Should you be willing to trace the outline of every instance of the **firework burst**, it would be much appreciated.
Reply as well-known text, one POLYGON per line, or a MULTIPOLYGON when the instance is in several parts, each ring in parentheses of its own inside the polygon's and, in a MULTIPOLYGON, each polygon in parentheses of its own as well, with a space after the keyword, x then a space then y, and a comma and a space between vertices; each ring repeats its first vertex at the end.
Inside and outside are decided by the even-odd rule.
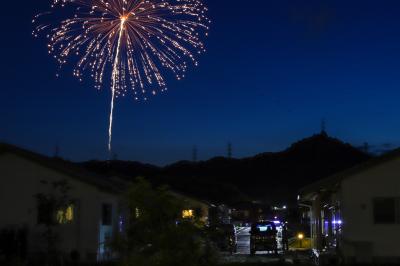
POLYGON ((82 80, 85 74, 91 76, 95 82, 95 86, 98 90, 105 84, 110 84, 112 95, 110 115, 108 148, 111 149, 114 103, 115 99, 126 94, 131 89, 135 100, 147 100, 148 96, 156 94, 167 90, 163 69, 169 70, 178 79, 183 79, 188 68, 188 63, 192 63, 197 66, 196 55, 203 53, 205 49, 202 39, 207 34, 210 21, 207 16, 207 9, 201 0, 54 0, 51 7, 56 10, 60 8, 71 8, 73 16, 62 19, 56 24, 38 24, 42 17, 46 17, 54 12, 37 15, 33 21, 36 26, 33 34, 36 38, 42 31, 47 33, 49 53, 57 60, 61 67, 73 59, 75 66, 73 75, 82 80))

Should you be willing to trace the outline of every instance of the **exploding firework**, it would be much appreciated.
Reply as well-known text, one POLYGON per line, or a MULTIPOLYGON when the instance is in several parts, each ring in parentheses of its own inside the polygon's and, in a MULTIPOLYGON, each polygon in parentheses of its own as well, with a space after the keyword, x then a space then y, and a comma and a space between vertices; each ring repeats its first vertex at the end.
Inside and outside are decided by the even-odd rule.
POLYGON ((56 12, 51 12, 37 15, 33 21, 37 25, 33 33, 36 38, 42 32, 47 32, 49 54, 53 55, 61 67, 71 60, 76 60, 73 74, 81 80, 86 73, 94 79, 96 88, 100 89, 105 83, 110 84, 112 96, 109 123, 109 138, 108 147, 111 152, 114 105, 115 99, 126 94, 131 88, 135 100, 147 100, 148 96, 156 94, 167 90, 163 69, 168 69, 178 80, 183 78, 190 62, 197 66, 196 55, 206 51, 202 39, 207 34, 210 21, 207 16, 207 9, 201 0, 54 0, 51 9, 70 8, 73 15, 61 20, 56 24, 37 24, 40 19, 56 12), (111 79, 106 78, 109 71, 111 79))

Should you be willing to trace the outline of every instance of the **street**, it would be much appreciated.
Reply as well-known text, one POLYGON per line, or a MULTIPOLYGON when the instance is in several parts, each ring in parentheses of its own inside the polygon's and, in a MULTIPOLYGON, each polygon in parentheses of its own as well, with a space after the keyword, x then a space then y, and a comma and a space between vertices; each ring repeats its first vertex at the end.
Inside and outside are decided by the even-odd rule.
POLYGON ((288 263, 293 263, 294 258, 300 259, 303 261, 308 261, 306 256, 302 256, 299 258, 299 254, 289 253, 285 254, 282 250, 282 244, 281 232, 278 231, 278 241, 279 255, 271 254, 267 252, 257 252, 255 256, 250 256, 250 227, 241 227, 237 229, 237 253, 233 255, 226 253, 223 257, 223 262, 228 263, 275 263, 284 261, 288 263))
POLYGON ((233 255, 225 255, 223 261, 227 263, 275 263, 280 261, 284 257, 270 254, 267 254, 267 252, 257 252, 256 256, 250 256, 250 227, 241 227, 237 229, 237 253, 233 255))
POLYGON ((237 254, 242 255, 250 255, 250 227, 241 227, 237 229, 237 254))
MULTIPOLYGON (((250 232, 251 228, 249 227, 239 227, 237 230, 237 254, 240 255, 250 255, 250 232)), ((283 253, 282 248, 282 233, 280 229, 278 229, 277 239, 278 243, 278 249, 280 254, 283 253)), ((266 252, 257 252, 257 254, 269 254, 266 252)))

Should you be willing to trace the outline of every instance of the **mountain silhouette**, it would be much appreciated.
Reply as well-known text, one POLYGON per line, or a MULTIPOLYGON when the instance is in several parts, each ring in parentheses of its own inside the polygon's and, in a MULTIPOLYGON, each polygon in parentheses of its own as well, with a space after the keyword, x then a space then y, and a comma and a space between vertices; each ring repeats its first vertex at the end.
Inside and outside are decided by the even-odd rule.
POLYGON ((163 167, 126 161, 93 161, 82 163, 85 167, 100 174, 117 175, 132 180, 138 176, 142 176, 147 178, 157 185, 167 185, 174 189, 193 196, 215 202, 235 203, 245 200, 261 200, 269 203, 295 200, 297 192, 301 187, 369 160, 371 156, 350 145, 329 136, 324 132, 322 132, 293 144, 287 149, 281 152, 259 154, 253 157, 237 159, 218 157, 205 161, 197 162, 182 161, 163 167))

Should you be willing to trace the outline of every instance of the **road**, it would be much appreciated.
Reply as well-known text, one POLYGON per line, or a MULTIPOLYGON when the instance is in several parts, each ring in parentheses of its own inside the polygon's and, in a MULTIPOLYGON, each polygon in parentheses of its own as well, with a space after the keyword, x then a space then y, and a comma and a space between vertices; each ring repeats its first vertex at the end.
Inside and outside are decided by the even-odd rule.
MULTIPOLYGON (((241 227, 237 229, 237 244, 238 248, 237 250, 237 254, 242 255, 250 255, 250 227, 241 227)), ((281 231, 278 231, 277 242, 278 240, 278 251, 279 249, 281 254, 282 250, 282 235, 281 231)), ((267 252, 259 252, 256 254, 267 254, 267 252)))
POLYGON ((226 263, 277 263, 284 259, 281 254, 277 256, 272 254, 267 254, 267 252, 257 252, 256 256, 250 256, 250 227, 242 227, 237 229, 237 251, 234 255, 230 255, 226 254, 222 260, 226 263))
POLYGON ((242 227, 237 230, 237 254, 242 255, 250 255, 250 227, 242 227))
POLYGON ((278 247, 280 250, 279 255, 269 254, 266 252, 257 252, 255 256, 250 256, 250 227, 242 227, 237 229, 237 253, 233 255, 227 254, 223 257, 223 262, 228 263, 277 263, 282 262, 293 263, 293 255, 289 254, 284 254, 281 248, 282 239, 281 238, 281 232, 278 232, 278 247))

